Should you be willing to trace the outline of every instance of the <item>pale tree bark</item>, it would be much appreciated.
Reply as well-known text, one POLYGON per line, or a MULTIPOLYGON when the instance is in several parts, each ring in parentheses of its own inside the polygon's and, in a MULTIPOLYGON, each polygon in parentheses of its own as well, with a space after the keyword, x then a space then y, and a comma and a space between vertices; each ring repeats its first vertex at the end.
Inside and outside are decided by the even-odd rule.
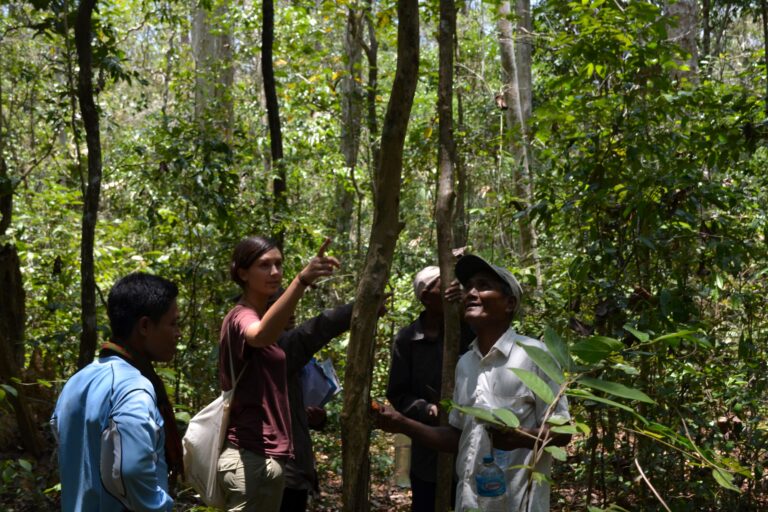
MULTIPOLYGON (((459 304, 448 302, 445 298, 445 290, 455 278, 453 250, 454 246, 453 231, 453 216, 456 196, 454 191, 455 171, 457 159, 453 128, 453 73, 454 41, 456 30, 456 8, 453 0, 441 0, 438 32, 439 52, 439 77, 438 98, 439 140, 438 163, 439 174, 435 217, 437 226, 438 257, 441 277, 441 294, 443 298, 444 324, 444 335, 441 386, 441 399, 449 398, 453 396, 454 382, 454 371, 458 357, 460 332, 459 313, 459 304)), ((452 509, 451 492, 453 486, 454 460, 453 454, 441 451, 438 455, 435 510, 442 512, 452 509)), ((439 419, 442 426, 448 426, 448 418, 446 412, 441 409, 439 419)))
POLYGON ((388 156, 379 160, 375 177, 377 193, 374 200, 374 216, 367 255, 356 293, 347 356, 347 364, 344 385, 345 390, 342 417, 343 507, 344 512, 365 512, 369 510, 369 448, 371 424, 369 404, 378 309, 384 301, 384 288, 390 272, 395 245, 402 226, 399 220, 399 204, 404 142, 417 83, 419 50, 419 17, 417 0, 397 0, 398 24, 397 67, 382 132, 381 151, 388 156))
POLYGON ((96 291, 94 259, 95 230, 98 218, 102 173, 102 161, 98 113, 94 99, 93 88, 92 52, 91 41, 92 37, 91 20, 96 0, 82 0, 78 8, 75 26, 75 42, 79 65, 78 88, 78 96, 83 124, 86 134, 88 173, 83 207, 81 249, 81 296, 82 310, 81 317, 82 329, 78 362, 78 367, 82 368, 93 360, 97 343, 96 316, 96 291))
POLYGON ((711 48, 711 0, 703 0, 702 5, 702 48, 704 56, 709 56, 711 48))
POLYGON ((263 20, 262 33, 262 46, 261 59, 264 90, 267 111, 270 139, 271 167, 274 173, 273 182, 273 220, 272 235, 281 251, 283 250, 285 234, 285 217, 287 213, 287 179, 283 156, 283 148, 281 126, 273 64, 274 22, 274 5, 273 0, 262 0, 262 16, 263 20))
POLYGON ((698 60, 699 54, 696 40, 699 29, 699 23, 698 0, 669 0, 666 5, 665 13, 670 22, 669 31, 669 39, 691 55, 684 63, 689 67, 688 71, 678 70, 673 73, 674 78, 686 77, 690 80, 697 80, 698 74, 698 60))
POLYGON ((349 4, 344 41, 344 46, 346 57, 346 67, 344 76, 340 83, 341 93, 341 151, 344 157, 347 176, 337 176, 335 186, 336 209, 335 216, 335 229, 337 237, 343 237, 340 244, 344 255, 348 254, 351 246, 350 234, 355 198, 356 181, 355 177, 360 146, 362 106, 363 95, 361 66, 362 62, 362 34, 364 13, 354 4, 349 4))
POLYGON ((232 30, 227 20, 228 6, 225 0, 220 0, 207 6, 202 3, 198 4, 194 12, 192 39, 193 52, 195 63, 195 118, 203 143, 222 139, 229 144, 232 140, 234 117, 234 106, 231 92, 234 80, 234 72, 232 42, 232 30))
MULTIPOLYGON (((532 204, 533 198, 533 176, 529 125, 532 109, 532 79, 531 75, 532 27, 530 8, 530 0, 517 0, 515 10, 516 22, 513 26, 510 3, 506 1, 500 4, 498 28, 502 67, 503 97, 508 108, 504 111, 505 128, 504 133, 505 146, 513 159, 513 184, 515 195, 526 203, 520 207, 532 204)), ((542 285, 541 270, 537 245, 537 234, 529 216, 523 216, 518 220, 519 238, 516 249, 523 264, 534 266, 538 290, 542 285)))

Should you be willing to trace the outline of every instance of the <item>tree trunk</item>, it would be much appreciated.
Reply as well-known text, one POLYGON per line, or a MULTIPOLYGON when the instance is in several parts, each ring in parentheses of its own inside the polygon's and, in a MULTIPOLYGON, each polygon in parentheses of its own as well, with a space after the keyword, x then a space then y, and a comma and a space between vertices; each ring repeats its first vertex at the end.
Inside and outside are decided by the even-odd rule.
POLYGON ((382 152, 388 158, 379 160, 375 177, 377 193, 374 202, 374 218, 364 268, 357 288, 352 320, 345 378, 345 392, 342 419, 343 495, 343 511, 348 512, 365 512, 369 510, 369 481, 370 389, 375 345, 376 313, 383 301, 384 287, 388 279, 397 238, 402 227, 399 221, 399 203, 404 141, 417 83, 419 50, 419 29, 418 2, 414 0, 398 0, 398 34, 397 67, 382 133, 382 152))
POLYGON ((94 271, 94 249, 95 231, 98 215, 102 170, 102 163, 98 113, 94 99, 92 81, 91 16, 97 0, 82 0, 78 9, 75 25, 75 39, 79 68, 78 95, 83 123, 86 133, 88 175, 83 206, 81 252, 81 293, 82 311, 81 315, 82 329, 78 367, 82 368, 93 360, 97 342, 96 317, 96 288, 94 271))
POLYGON ((15 246, 8 244, 0 248, 0 285, 3 291, 0 295, 0 379, 2 383, 15 389, 15 394, 8 392, 6 396, 14 409, 21 438, 22 446, 36 457, 42 454, 44 445, 39 429, 28 406, 23 386, 18 386, 15 381, 20 375, 18 359, 15 355, 23 352, 23 341, 25 317, 24 293, 19 259, 15 246))
POLYGON ((698 76, 698 49, 696 39, 699 30, 698 17, 698 4, 697 0, 669 0, 666 6, 666 15, 671 21, 669 28, 669 39, 690 54, 688 60, 682 63, 688 66, 689 70, 678 70, 673 73, 674 78, 679 78, 686 77, 690 80, 696 80, 698 76))
POLYGON ((369 36, 369 40, 368 44, 365 48, 366 56, 368 63, 368 80, 366 101, 367 113, 366 119, 368 131, 369 145, 371 156, 369 160, 374 166, 378 165, 380 152, 377 141, 379 129, 378 127, 376 109, 376 99, 378 91, 378 41, 376 37, 374 16, 373 11, 373 0, 368 0, 366 6, 365 18, 369 36))
POLYGON ((768 117, 768 0, 761 0, 761 14, 763 34, 764 52, 764 68, 766 83, 766 89, 764 99, 764 105, 766 117, 768 117))
MULTIPOLYGON (((467 245, 468 239, 469 222, 466 204, 468 196, 468 177, 465 163, 463 158, 458 153, 455 160, 456 170, 456 191, 453 234, 455 247, 463 247, 467 245)), ((457 117, 458 129, 460 133, 465 133, 466 127, 464 121, 463 100, 462 89, 460 86, 456 91, 457 117)), ((454 42, 455 60, 459 60, 459 48, 456 39, 456 32, 454 29, 454 42)), ((456 81, 461 82, 460 68, 456 66, 456 81)))
MULTIPOLYGON (((454 279, 453 234, 453 215, 455 202, 454 183, 454 170, 456 166, 456 148, 453 129, 453 65, 454 49, 453 44, 456 31, 456 8, 453 0, 441 0, 438 34, 439 50, 439 76, 438 97, 439 141, 438 161, 439 175, 435 217, 437 226, 438 257, 441 277, 441 291, 444 315, 444 336, 441 387, 441 398, 452 398, 454 386, 454 371, 458 357, 460 331, 459 316, 459 305, 445 300, 445 290, 454 279)), ((453 486, 454 464, 454 457, 452 453, 440 452, 438 456, 435 510, 441 512, 452 510, 451 491, 453 486)), ((447 413, 440 411, 440 423, 443 427, 448 425, 447 413)))
POLYGON ((223 1, 206 6, 200 3, 195 9, 192 34, 195 68, 195 118, 203 143, 223 139, 228 145, 232 141, 234 118, 234 107, 232 97, 234 74, 231 27, 222 22, 227 16, 227 4, 223 1))
POLYGON ((711 0, 703 0, 702 5, 702 21, 703 27, 702 32, 702 46, 703 54, 708 57, 710 56, 711 44, 711 0))
MULTIPOLYGON (((515 194, 518 198, 523 198, 528 206, 533 202, 532 164, 528 125, 532 110, 531 39, 532 28, 530 9, 530 0, 516 0, 516 25, 515 30, 509 18, 511 14, 509 2, 503 2, 499 9, 500 18, 498 25, 500 50, 502 65, 505 103, 510 107, 505 111, 505 140, 507 148, 514 160, 514 174, 513 183, 515 194)), ((541 272, 537 246, 537 234, 528 216, 522 216, 518 223, 520 236, 517 248, 522 264, 534 266, 537 282, 537 288, 541 288, 541 272)))
POLYGON ((274 201, 273 214, 274 222, 272 230, 272 235, 281 251, 283 250, 285 234, 285 216, 287 212, 287 180, 283 157, 282 136, 273 64, 274 22, 274 7, 273 0, 263 0, 262 7, 263 22, 262 35, 262 49, 261 56, 265 98, 266 102, 270 137, 272 168, 274 173, 273 182, 273 195, 274 201))
POLYGON ((360 143, 362 104, 363 93, 361 84, 362 36, 362 18, 364 14, 351 4, 348 8, 348 14, 344 42, 346 58, 346 71, 341 82, 341 105, 342 109, 341 126, 341 151, 345 160, 345 166, 349 176, 337 176, 335 194, 336 198, 335 231, 338 237, 344 237, 341 241, 341 248, 345 256, 349 254, 351 243, 350 238, 355 197, 355 174, 357 166, 360 143))

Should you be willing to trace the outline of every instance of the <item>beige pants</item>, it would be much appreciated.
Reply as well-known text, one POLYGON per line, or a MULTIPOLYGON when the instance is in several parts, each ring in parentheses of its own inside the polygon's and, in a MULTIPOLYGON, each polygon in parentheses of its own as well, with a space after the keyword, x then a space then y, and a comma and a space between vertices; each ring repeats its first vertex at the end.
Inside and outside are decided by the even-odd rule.
POLYGON ((226 507, 228 511, 259 512, 279 512, 284 486, 284 472, 283 463, 275 459, 234 447, 231 443, 227 442, 219 458, 217 467, 219 481, 226 495, 226 507))

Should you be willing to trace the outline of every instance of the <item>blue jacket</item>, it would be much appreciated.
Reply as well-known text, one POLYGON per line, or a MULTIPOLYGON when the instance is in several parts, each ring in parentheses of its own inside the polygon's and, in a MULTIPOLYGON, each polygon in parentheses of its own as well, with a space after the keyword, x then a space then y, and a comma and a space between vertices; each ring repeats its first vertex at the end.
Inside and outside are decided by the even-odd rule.
POLYGON ((127 509, 134 512, 172 510, 173 500, 168 493, 168 472, 165 457, 163 420, 156 404, 156 397, 151 383, 135 368, 119 357, 111 356, 94 361, 71 377, 65 385, 58 399, 51 424, 59 445, 58 455, 62 494, 61 504, 63 512, 121 512, 127 509))

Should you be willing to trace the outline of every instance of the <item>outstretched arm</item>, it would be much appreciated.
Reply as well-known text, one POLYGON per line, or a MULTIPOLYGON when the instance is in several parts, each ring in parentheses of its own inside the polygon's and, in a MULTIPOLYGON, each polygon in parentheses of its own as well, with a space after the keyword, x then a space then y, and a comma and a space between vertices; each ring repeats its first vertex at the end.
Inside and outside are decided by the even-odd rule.
POLYGON ((282 334, 278 342, 281 348, 285 351, 288 375, 292 375, 297 372, 310 361, 314 354, 333 339, 349 329, 351 320, 353 304, 348 304, 324 311, 319 315, 282 334))
POLYGON ((460 431, 452 426, 430 426, 409 418, 387 406, 378 406, 374 413, 377 427, 387 432, 405 434, 426 447, 443 452, 457 453, 460 436, 460 431))

